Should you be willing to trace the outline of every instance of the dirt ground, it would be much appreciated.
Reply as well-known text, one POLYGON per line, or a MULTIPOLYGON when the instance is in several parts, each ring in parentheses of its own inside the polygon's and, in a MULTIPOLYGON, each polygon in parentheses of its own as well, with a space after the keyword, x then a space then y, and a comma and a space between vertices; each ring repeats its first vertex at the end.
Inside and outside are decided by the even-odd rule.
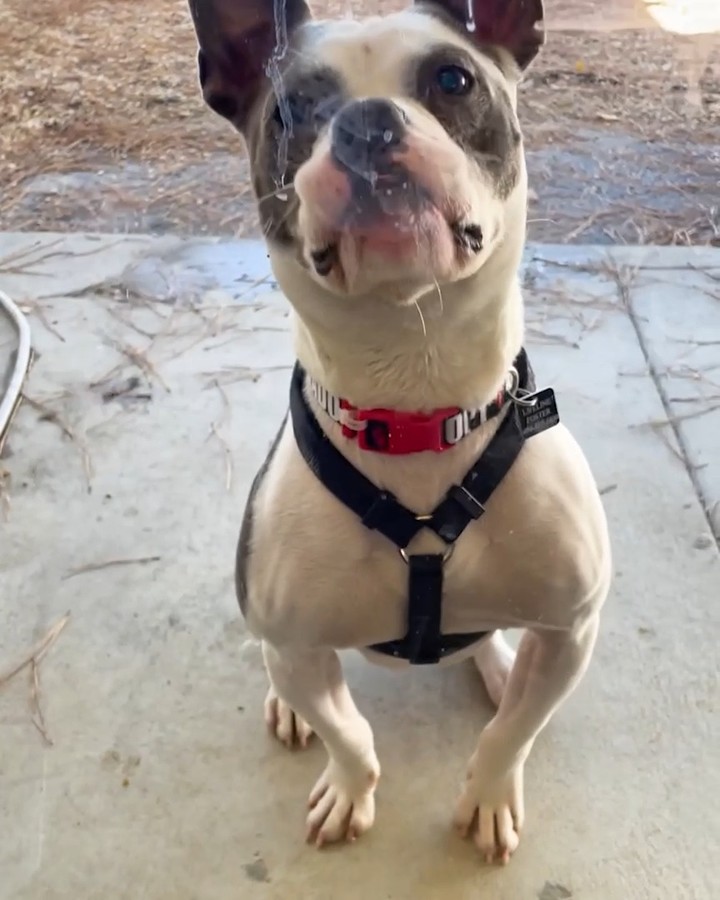
MULTIPOLYGON (((185 0, 4 0, 0 13, 0 228, 8 230, 77 230, 252 234, 256 224, 242 143, 230 128, 202 105, 197 86, 194 59, 195 41, 185 0)), ((530 235, 537 241, 720 244, 720 34, 689 37, 661 30, 649 13, 649 0, 546 0, 549 35, 548 48, 524 80, 520 103, 531 182, 530 235)), ((405 0, 317 0, 313 6, 319 14, 387 12, 407 5, 405 0)))

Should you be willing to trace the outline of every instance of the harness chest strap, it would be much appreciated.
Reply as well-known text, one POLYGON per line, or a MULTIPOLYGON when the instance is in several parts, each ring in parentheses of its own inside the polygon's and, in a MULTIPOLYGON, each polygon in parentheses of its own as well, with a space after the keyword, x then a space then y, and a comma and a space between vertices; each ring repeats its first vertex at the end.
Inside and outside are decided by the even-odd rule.
POLYGON ((357 515, 365 526, 379 532, 397 546, 409 569, 407 632, 403 638, 370 646, 373 650, 409 660, 413 664, 429 664, 480 639, 485 633, 441 635, 443 565, 451 555, 454 544, 470 522, 481 517, 489 498, 518 457, 526 438, 557 423, 559 419, 551 388, 531 396, 535 381, 524 350, 514 364, 518 373, 518 387, 511 402, 505 405, 505 416, 487 447, 459 485, 454 485, 430 515, 417 515, 404 506, 389 492, 379 489, 351 464, 326 436, 307 404, 304 393, 305 371, 296 363, 291 383, 290 410, 297 445, 307 464, 322 483, 341 502, 357 515), (424 527, 434 531, 447 545, 446 553, 408 555, 405 548, 424 527), (551 399, 541 412, 539 398, 551 399))

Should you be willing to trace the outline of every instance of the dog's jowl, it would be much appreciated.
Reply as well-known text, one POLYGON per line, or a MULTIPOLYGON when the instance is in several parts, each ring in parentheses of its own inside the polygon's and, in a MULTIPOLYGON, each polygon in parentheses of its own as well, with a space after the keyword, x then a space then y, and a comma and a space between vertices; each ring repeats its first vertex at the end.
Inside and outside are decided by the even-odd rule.
POLYGON ((524 344, 523 306, 518 277, 526 224, 527 180, 516 99, 518 81, 544 43, 542 0, 434 0, 381 19, 316 21, 303 0, 190 0, 199 43, 200 80, 206 102, 245 137, 272 269, 293 310, 297 362, 290 389, 290 413, 249 498, 237 559, 239 598, 249 629, 262 639, 270 686, 264 713, 271 730, 289 746, 317 735, 327 748, 328 764, 311 793, 307 835, 318 844, 355 838, 372 826, 380 771, 370 724, 355 708, 336 651, 356 647, 372 661, 401 667, 473 660, 498 711, 479 737, 455 811, 455 823, 488 860, 507 861, 517 847, 524 818, 523 769, 537 735, 580 679, 591 657, 610 580, 610 551, 602 505, 582 452, 561 423, 552 391, 537 391, 524 344), (516 655, 503 640, 502 629, 524 628, 516 655))

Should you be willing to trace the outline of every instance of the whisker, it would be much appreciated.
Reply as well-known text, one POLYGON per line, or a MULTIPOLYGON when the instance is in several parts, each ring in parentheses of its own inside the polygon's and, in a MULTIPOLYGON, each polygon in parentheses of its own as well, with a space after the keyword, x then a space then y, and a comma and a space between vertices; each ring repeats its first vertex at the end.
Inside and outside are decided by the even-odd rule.
POLYGON ((294 183, 289 183, 275 190, 257 198, 257 202, 262 202, 268 199, 281 196, 283 194, 287 194, 289 191, 294 190, 294 183))
POLYGON ((427 339, 427 331, 425 319, 419 304, 417 300, 415 300, 414 305, 417 310, 421 323, 424 335, 427 339))
POLYGON ((441 315, 444 314, 444 300, 441 288, 437 279, 434 279, 434 283, 436 288, 439 299, 440 305, 440 311, 441 315))

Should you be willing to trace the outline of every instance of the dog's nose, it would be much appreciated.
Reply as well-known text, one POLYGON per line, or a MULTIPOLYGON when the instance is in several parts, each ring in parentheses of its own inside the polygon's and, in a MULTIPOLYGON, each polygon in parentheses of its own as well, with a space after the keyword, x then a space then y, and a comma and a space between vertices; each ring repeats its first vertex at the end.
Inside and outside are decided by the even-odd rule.
POLYGON ((406 115, 394 102, 381 99, 367 99, 352 102, 343 108, 334 120, 331 136, 331 151, 334 161, 342 167, 364 178, 371 178, 378 170, 391 163, 393 153, 403 141, 406 129, 406 115))

